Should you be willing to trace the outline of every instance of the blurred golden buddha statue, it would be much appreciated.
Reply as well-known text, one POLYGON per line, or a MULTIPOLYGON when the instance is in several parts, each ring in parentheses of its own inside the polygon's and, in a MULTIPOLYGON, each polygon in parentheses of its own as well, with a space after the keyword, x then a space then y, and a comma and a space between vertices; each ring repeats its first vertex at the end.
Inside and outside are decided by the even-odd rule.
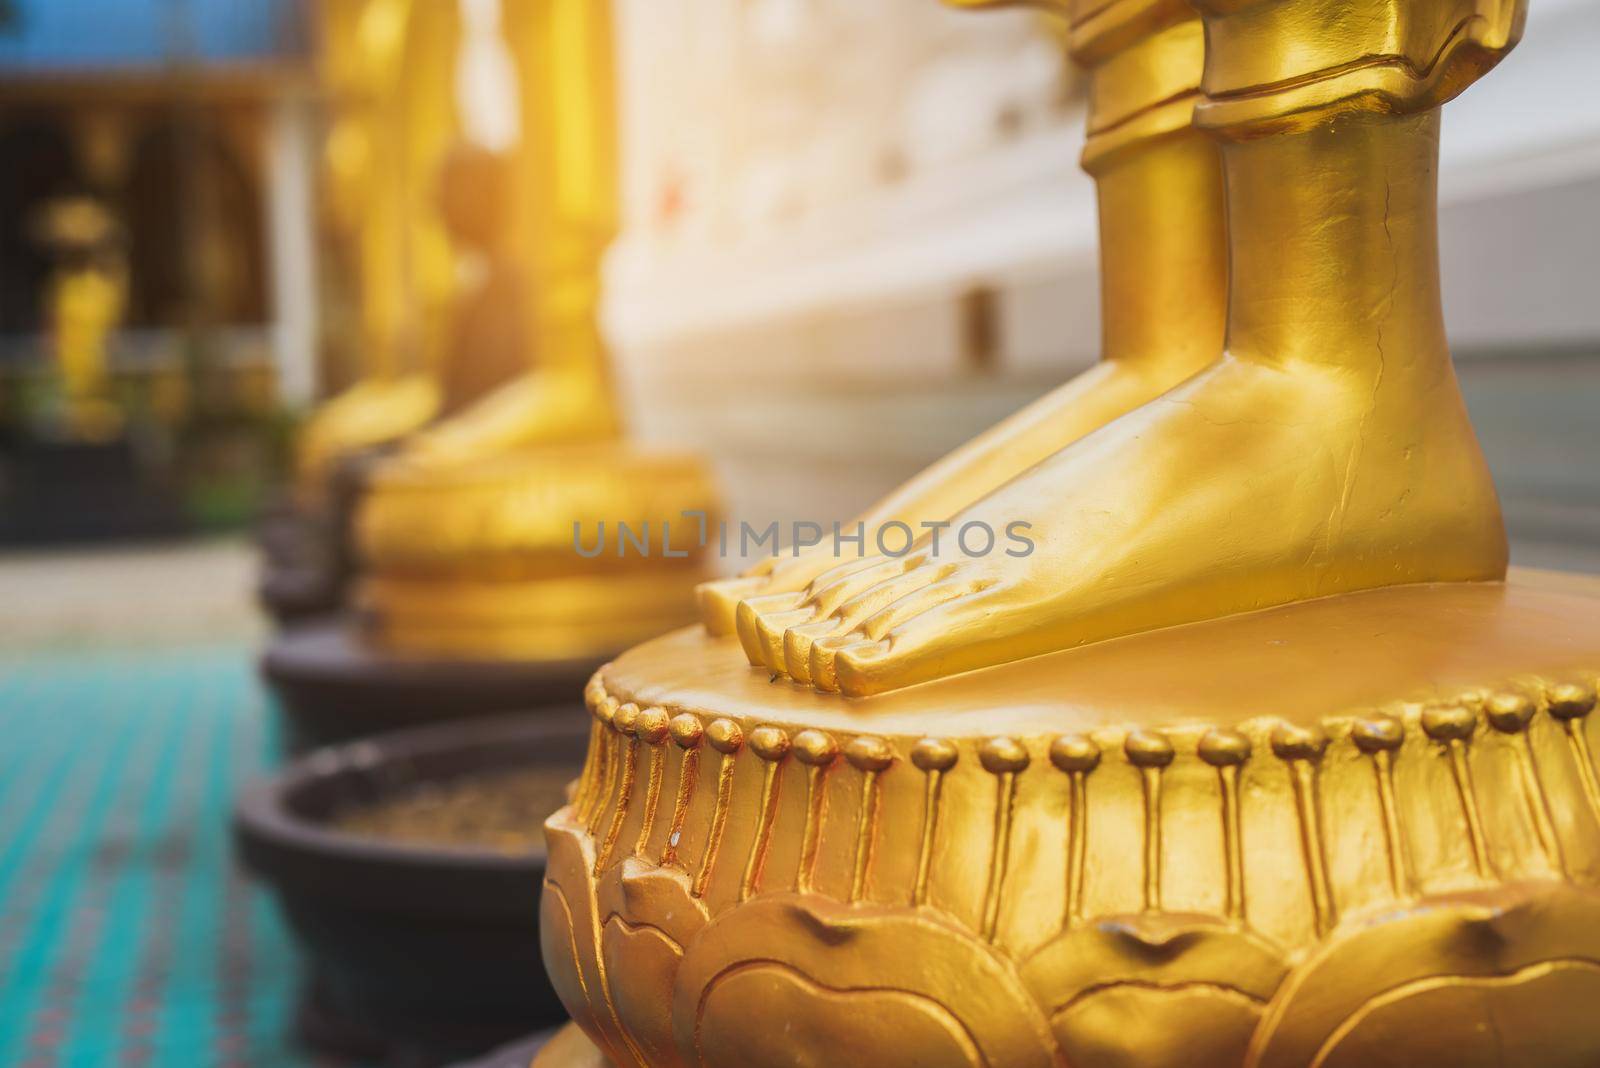
POLYGON ((520 98, 532 165, 520 179, 534 194, 526 198, 532 252, 532 333, 539 339, 537 367, 514 379, 459 416, 444 421, 407 441, 403 459, 412 466, 449 466, 491 459, 506 451, 533 445, 614 438, 620 427, 606 373, 605 354, 597 323, 601 259, 617 228, 616 147, 608 16, 585 5, 555 0, 523 0, 506 6, 507 30, 527 52, 526 73, 520 98))
POLYGON ((265 556, 259 593, 265 606, 281 623, 329 615, 341 608, 353 565, 351 515, 374 457, 447 411, 441 376, 456 306, 468 298, 457 284, 458 258, 444 212, 458 121, 452 85, 458 58, 456 4, 410 0, 329 0, 316 6, 319 28, 319 75, 330 118, 322 160, 320 206, 329 270, 322 272, 325 352, 344 362, 354 357, 354 382, 315 408, 297 436, 292 493, 263 518, 259 539, 265 556))
MULTIPOLYGON (((527 288, 537 365, 457 414, 413 435, 375 472, 357 524, 363 570, 357 597, 368 636, 383 649, 474 657, 587 659, 589 663, 694 618, 694 587, 705 575, 706 542, 699 536, 715 507, 711 476, 699 457, 633 445, 621 439, 598 323, 601 258, 617 227, 615 135, 609 11, 586 0, 528 0, 505 5, 506 34, 527 52, 521 112, 536 169, 517 181, 530 195, 512 199, 526 214, 536 251, 527 288), (598 540, 602 550, 579 551, 598 540)), ((475 306, 478 337, 458 336, 458 343, 474 349, 517 327, 502 317, 517 277, 508 272, 484 289, 475 306)), ((452 215, 479 235, 493 270, 496 229, 520 225, 514 210, 501 219, 481 212, 485 182, 460 187, 452 215)))
POLYGON ((535 1059, 536 1068, 815 1065, 1333 1068, 1600 1064, 1600 775, 1597 771, 1600 591, 1591 579, 1507 571, 1499 508, 1458 392, 1443 335, 1434 222, 1439 109, 1511 49, 1523 27, 1519 0, 1203 0, 1085 0, 1069 8, 1071 50, 1092 76, 1088 164, 1101 181, 1108 363, 1119 329, 1149 331, 1145 352, 1183 348, 1157 324, 1124 321, 1127 309, 1187 326, 1194 365, 1140 402, 1080 388, 1099 429, 1058 416, 1074 440, 1052 452, 1027 419, 1016 420, 922 478, 966 483, 936 515, 954 524, 1031 522, 1032 553, 960 555, 958 538, 791 581, 787 567, 709 591, 706 624, 645 643, 598 671, 587 688, 594 733, 572 803, 546 822, 550 858, 540 917, 545 963, 575 1023, 535 1059), (1142 234, 1208 277, 1186 280, 1158 256, 1144 267, 1168 299, 1148 304, 1118 273, 1142 234), (1153 216, 1112 242, 1112 220, 1153 216))
POLYGON ((377 373, 363 379, 319 408, 301 436, 301 459, 308 475, 324 472, 331 459, 405 437, 439 417, 465 410, 526 370, 533 361, 525 306, 529 282, 504 230, 504 216, 510 197, 511 167, 505 157, 470 144, 457 144, 448 151, 438 168, 435 198, 439 215, 464 268, 453 292, 445 342, 447 352, 434 372, 406 374, 377 373))
POLYGON ((614 148, 594 127, 613 90, 597 81, 579 99, 545 92, 584 77, 586 27, 580 17, 540 14, 533 2, 463 3, 464 27, 455 2, 421 6, 413 0, 350 0, 325 6, 328 79, 340 106, 327 149, 328 201, 335 226, 353 236, 359 262, 362 380, 321 407, 302 435, 301 470, 314 481, 334 457, 406 437, 442 416, 456 415, 407 443, 413 463, 472 461, 521 445, 612 437, 618 429, 594 318, 600 257, 615 228, 614 148), (476 113, 483 124, 484 94, 513 93, 531 127, 522 149, 461 143, 476 113), (513 37, 525 59, 522 85, 484 84, 467 69, 508 74, 505 37, 513 37), (508 337, 540 339, 538 364, 506 355, 508 337), (461 253, 480 284, 461 290, 461 253), (510 197, 507 187, 543 189, 537 197, 510 197), (433 189, 432 202, 416 202, 418 187, 433 189))
POLYGON ((126 302, 127 282, 119 226, 102 203, 87 197, 67 197, 50 202, 38 222, 39 236, 56 257, 56 268, 48 292, 47 318, 54 361, 62 392, 61 420, 65 434, 73 440, 103 442, 118 437, 124 426, 123 414, 110 393, 109 341, 121 321, 126 302))

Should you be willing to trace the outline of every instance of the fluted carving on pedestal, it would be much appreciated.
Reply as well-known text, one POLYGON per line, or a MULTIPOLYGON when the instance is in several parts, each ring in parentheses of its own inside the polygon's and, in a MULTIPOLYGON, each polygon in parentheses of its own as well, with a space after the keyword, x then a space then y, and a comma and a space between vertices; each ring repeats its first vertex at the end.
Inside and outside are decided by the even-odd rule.
POLYGON ((596 737, 570 807, 553 817, 546 946, 577 1018, 620 1064, 767 1064, 787 1039, 773 1034, 817 1015, 842 1053, 872 1064, 1355 1064, 1379 1042, 1393 1044, 1402 1003, 1431 1019, 1427 1051, 1455 1041, 1435 1006, 1549 995, 1565 1006, 1573 990, 1600 989, 1600 948, 1561 940, 1600 921, 1600 829, 1587 788, 1595 677, 1520 679, 1294 725, 1275 717, 1056 734, 928 737, 765 722, 646 702, 608 688, 602 671, 587 688, 596 737), (1377 847, 1369 856, 1335 845, 1359 839, 1377 847), (1047 886, 1059 888, 1059 906, 1041 908, 1047 886), (942 989, 940 975, 961 975, 960 989, 942 989), (570 902, 595 901, 592 921, 570 902), (1148 1024, 1129 1035, 1129 1012, 1148 1024))

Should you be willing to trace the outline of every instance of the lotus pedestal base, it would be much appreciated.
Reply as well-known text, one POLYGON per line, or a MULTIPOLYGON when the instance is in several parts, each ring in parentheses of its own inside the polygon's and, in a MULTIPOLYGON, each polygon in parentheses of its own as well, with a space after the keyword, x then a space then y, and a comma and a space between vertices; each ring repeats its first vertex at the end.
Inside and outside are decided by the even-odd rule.
POLYGON ((1600 675, 1600 601, 1581 579, 1522 573, 1506 583, 1403 587, 1332 598, 1126 638, 855 701, 820 693, 750 668, 735 644, 690 628, 636 648, 601 670, 587 686, 593 736, 573 803, 551 818, 540 936, 552 981, 589 1044, 571 1040, 540 1055, 539 1068, 597 1064, 596 1050, 617 1066, 1140 1066, 1574 1066, 1600 1064, 1600 793, 1595 681, 1600 675))

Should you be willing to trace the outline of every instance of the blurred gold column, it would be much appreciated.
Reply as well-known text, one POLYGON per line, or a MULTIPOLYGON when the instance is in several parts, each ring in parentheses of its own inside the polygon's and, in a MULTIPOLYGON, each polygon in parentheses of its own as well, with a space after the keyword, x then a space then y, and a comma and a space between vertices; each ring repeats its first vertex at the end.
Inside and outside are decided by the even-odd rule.
POLYGON ((438 181, 444 162, 461 135, 455 87, 461 28, 457 3, 440 0, 414 0, 401 85, 400 173, 403 232, 404 285, 413 302, 410 321, 404 321, 403 336, 407 338, 408 369, 421 370, 436 378, 443 362, 459 355, 446 351, 456 293, 456 251, 439 208, 438 181))
POLYGON ((458 28, 455 3, 408 0, 329 0, 321 5, 321 73, 333 114, 325 154, 326 209, 331 225, 347 244, 355 265, 358 327, 355 340, 361 377, 357 384, 325 404, 310 420, 300 443, 301 480, 314 486, 337 457, 406 435, 435 417, 441 400, 433 375, 441 358, 454 284, 453 253, 433 202, 433 179, 456 133, 452 85, 458 28))
POLYGON ((538 253, 536 305, 540 337, 547 341, 548 364, 589 378, 605 378, 605 357, 598 329, 601 260, 619 228, 617 130, 610 6, 585 0, 542 0, 511 5, 528 19, 519 39, 529 42, 529 77, 524 77, 524 114, 528 116, 530 141, 537 148, 528 154, 533 173, 530 187, 539 190, 532 206, 538 253))

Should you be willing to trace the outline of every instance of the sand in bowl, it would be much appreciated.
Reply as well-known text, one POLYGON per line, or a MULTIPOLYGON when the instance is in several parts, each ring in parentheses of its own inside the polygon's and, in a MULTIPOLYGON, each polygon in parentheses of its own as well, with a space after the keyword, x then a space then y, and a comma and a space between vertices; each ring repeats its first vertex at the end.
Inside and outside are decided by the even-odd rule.
POLYGON ((416 783, 374 802, 349 805, 334 812, 328 823, 337 831, 406 843, 485 848, 508 854, 526 853, 543 845, 543 821, 566 802, 566 786, 571 774, 568 769, 528 768, 416 783))

